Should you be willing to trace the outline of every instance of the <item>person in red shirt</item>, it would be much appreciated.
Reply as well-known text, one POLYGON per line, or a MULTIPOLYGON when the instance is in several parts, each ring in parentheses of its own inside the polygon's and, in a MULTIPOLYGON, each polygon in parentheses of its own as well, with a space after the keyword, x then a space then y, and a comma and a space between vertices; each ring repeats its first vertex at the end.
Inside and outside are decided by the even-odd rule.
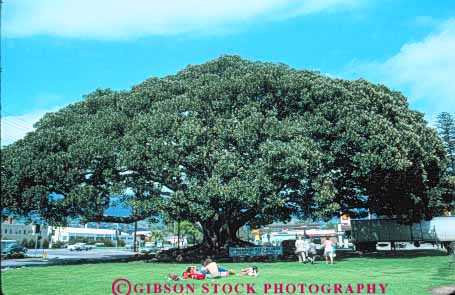
POLYGON ((200 280, 205 279, 205 274, 204 274, 197 272, 197 270, 196 266, 189 266, 182 275, 184 279, 193 279, 200 280))

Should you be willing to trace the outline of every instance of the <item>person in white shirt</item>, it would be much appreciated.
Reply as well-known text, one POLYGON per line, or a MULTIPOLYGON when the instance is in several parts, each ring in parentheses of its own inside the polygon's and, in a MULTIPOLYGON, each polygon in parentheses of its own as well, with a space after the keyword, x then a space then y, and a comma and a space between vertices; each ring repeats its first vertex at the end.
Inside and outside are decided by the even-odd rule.
POLYGON ((298 254, 299 263, 303 263, 306 262, 305 252, 303 236, 302 238, 301 236, 297 238, 295 243, 296 251, 297 256, 298 254))
POLYGON ((307 262, 308 260, 308 253, 310 246, 310 242, 309 237, 305 235, 304 237, 303 235, 303 239, 304 243, 303 241, 304 257, 304 262, 307 262))
POLYGON ((332 240, 330 238, 326 240, 325 239, 324 246, 324 255, 326 260, 326 264, 328 264, 328 259, 330 258, 331 265, 332 263, 333 265, 334 247, 332 240))

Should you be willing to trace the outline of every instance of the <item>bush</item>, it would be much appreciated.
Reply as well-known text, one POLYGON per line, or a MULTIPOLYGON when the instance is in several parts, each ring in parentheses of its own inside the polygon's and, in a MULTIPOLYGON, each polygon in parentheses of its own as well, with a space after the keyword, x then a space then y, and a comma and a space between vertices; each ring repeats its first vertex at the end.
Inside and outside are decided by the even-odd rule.
POLYGON ((48 249, 49 247, 49 239, 48 241, 47 239, 43 241, 42 246, 43 249, 48 249))
MULTIPOLYGON (((32 239, 34 238, 28 240, 25 238, 24 238, 21 243, 23 246, 29 249, 34 249, 35 247, 35 239, 32 239)), ((49 248, 49 241, 48 239, 44 239, 42 240, 38 240, 38 247, 41 247, 46 249, 49 248)), ((62 244, 63 246, 63 243, 62 244)))
POLYGON ((53 242, 52 247, 54 249, 58 249, 62 248, 65 243, 61 241, 58 241, 54 243, 53 242))
POLYGON ((35 239, 29 239, 28 242, 25 238, 22 242, 22 245, 27 248, 30 249, 34 249, 35 247, 35 239))
POLYGON ((115 242, 109 239, 104 239, 100 241, 99 239, 97 242, 103 242, 106 248, 107 247, 113 247, 115 246, 115 242))
POLYGON ((24 238, 21 243, 24 247, 28 248, 28 243, 27 239, 24 238))
POLYGON ((121 247, 125 247, 126 243, 124 240, 120 240, 118 246, 121 247))

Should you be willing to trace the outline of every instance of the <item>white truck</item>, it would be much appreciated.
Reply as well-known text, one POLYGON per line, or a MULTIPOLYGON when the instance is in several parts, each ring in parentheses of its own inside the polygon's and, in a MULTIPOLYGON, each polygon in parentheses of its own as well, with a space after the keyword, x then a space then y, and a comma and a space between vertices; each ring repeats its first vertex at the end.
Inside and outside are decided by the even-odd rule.
POLYGON ((396 219, 386 219, 354 220, 351 221, 351 229, 352 241, 358 251, 369 251, 376 250, 377 243, 384 242, 389 242, 393 243, 400 242, 413 242, 416 247, 425 242, 433 243, 437 242, 442 244, 448 251, 449 254, 454 251, 453 244, 455 241, 455 216, 436 217, 427 221, 421 221, 417 223, 408 224, 396 219))
POLYGON ((90 250, 94 248, 92 245, 89 245, 85 243, 76 243, 68 246, 68 250, 73 251, 81 251, 85 250, 86 251, 90 250))

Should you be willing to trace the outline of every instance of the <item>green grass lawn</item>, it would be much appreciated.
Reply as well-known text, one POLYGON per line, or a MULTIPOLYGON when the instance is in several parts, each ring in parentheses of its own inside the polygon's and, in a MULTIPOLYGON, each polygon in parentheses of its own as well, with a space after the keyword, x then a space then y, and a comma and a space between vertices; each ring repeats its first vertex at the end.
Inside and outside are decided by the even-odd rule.
MULTIPOLYGON (((256 294, 264 294, 263 285, 267 283, 307 283, 330 283, 351 284, 364 283, 382 283, 387 284, 386 294, 429 294, 427 288, 455 284, 455 265, 449 268, 449 256, 434 256, 427 256, 400 258, 349 258, 337 261, 335 265, 327 265, 323 262, 313 265, 303 265, 295 262, 253 263, 259 267, 260 274, 258 278, 233 276, 215 280, 170 282, 172 285, 176 283, 195 283, 196 294, 201 294, 203 283, 228 283, 232 284, 243 283, 255 284, 256 294)), ((80 265, 23 268, 2 272, 2 287, 4 294, 12 295, 17 294, 25 295, 32 294, 60 295, 65 294, 112 294, 111 287, 114 280, 118 278, 127 278, 132 284, 139 283, 169 283, 165 276, 170 272, 181 273, 186 264, 170 264, 133 262, 131 263, 115 263, 80 265)), ((249 263, 225 263, 223 267, 237 270, 253 264, 249 263)), ((312 294, 325 294, 321 292, 312 294)), ((335 294, 332 288, 331 294, 335 294)), ((131 294, 139 294, 132 291, 131 294)))

